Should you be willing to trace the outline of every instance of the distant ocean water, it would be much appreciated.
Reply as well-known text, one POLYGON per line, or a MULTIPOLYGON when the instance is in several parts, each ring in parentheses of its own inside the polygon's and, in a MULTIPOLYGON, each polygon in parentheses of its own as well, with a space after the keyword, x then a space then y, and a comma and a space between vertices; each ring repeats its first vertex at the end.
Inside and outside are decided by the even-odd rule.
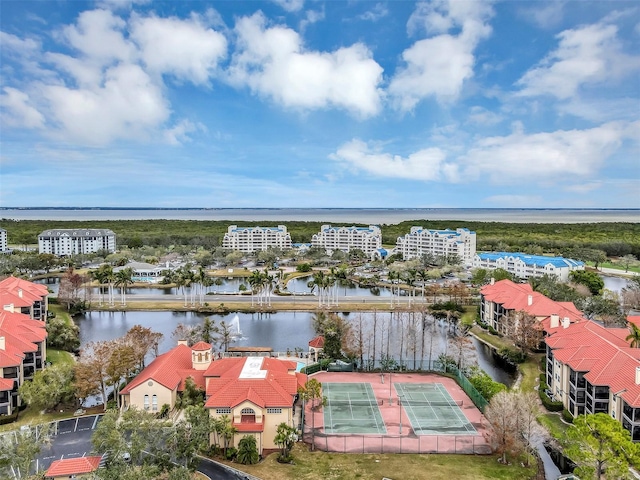
POLYGON ((72 221, 165 219, 213 221, 266 222, 308 221, 340 224, 351 223, 374 224, 394 224, 410 220, 460 220, 490 222, 529 223, 553 223, 640 222, 640 209, 516 209, 432 208, 376 209, 296 208, 266 209, 238 208, 207 209, 203 208, 170 209, 102 208, 0 208, 0 218, 15 220, 63 220, 72 221))

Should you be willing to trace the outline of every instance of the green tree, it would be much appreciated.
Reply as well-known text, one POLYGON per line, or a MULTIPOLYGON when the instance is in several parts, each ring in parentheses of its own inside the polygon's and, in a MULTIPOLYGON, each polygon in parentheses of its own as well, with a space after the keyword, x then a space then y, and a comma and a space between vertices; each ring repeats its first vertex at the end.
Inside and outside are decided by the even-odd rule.
POLYGON ((630 254, 628 254, 623 256, 619 259, 619 263, 625 268, 625 272, 628 272, 629 268, 636 265, 637 263, 637 259, 634 255, 630 254))
POLYGON ((477 366, 473 366, 468 369, 467 376, 470 382, 483 397, 489 402, 496 394, 507 390, 507 388, 504 384, 495 381, 485 372, 477 366))
POLYGON ((133 269, 128 267, 123 269, 119 271, 115 274, 115 286, 120 287, 121 291, 121 305, 126 306, 126 290, 129 286, 133 284, 133 269))
POLYGON ((585 479, 589 478, 602 479, 606 468, 606 477, 620 479, 633 477, 628 470, 631 465, 639 462, 638 446, 632 442, 629 431, 624 428, 620 422, 603 413, 599 413, 591 415, 581 415, 575 418, 573 424, 566 432, 565 454, 577 464, 576 474, 585 479))
POLYGON ((631 333, 624 339, 630 342, 630 348, 640 348, 640 328, 634 323, 628 321, 627 325, 631 333))
POLYGON ((18 390, 19 394, 25 402, 37 410, 49 410, 61 404, 73 404, 75 400, 74 375, 74 365, 59 363, 51 366, 34 374, 33 379, 22 384, 18 390))
POLYGON ((259 459, 259 455, 257 447, 256 438, 252 435, 244 435, 238 444, 238 451, 236 457, 236 462, 246 465, 252 465, 258 463, 259 459))
POLYGON ((274 442, 280 449, 280 453, 278 459, 280 462, 287 463, 291 460, 290 454, 293 447, 298 438, 296 430, 294 427, 287 425, 284 421, 278 425, 274 442))
POLYGON ((570 279, 575 283, 584 285, 588 288, 592 295, 597 295, 601 292, 604 287, 604 281, 596 272, 584 270, 575 270, 570 272, 570 279))
POLYGON ((51 433, 49 425, 41 425, 23 430, 16 430, 10 435, 0 435, 0 478, 27 478, 29 474, 29 467, 44 446, 50 443, 51 433))
POLYGON ((311 379, 306 382, 305 387, 299 387, 298 393, 303 402, 310 404, 312 423, 312 436, 311 449, 314 450, 315 424, 315 418, 313 411, 326 405, 327 401, 326 397, 322 395, 322 384, 315 379, 311 379))
POLYGON ((55 317, 48 320, 46 324, 47 335, 47 346, 71 352, 75 350, 80 346, 79 329, 75 323, 69 322, 64 318, 60 317, 55 317))

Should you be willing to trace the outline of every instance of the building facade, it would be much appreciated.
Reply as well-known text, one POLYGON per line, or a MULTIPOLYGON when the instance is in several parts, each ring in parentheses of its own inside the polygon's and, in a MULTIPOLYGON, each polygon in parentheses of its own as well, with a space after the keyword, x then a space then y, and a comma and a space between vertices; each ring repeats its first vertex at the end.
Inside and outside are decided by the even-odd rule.
POLYGON ((239 227, 235 225, 230 225, 224 236, 222 244, 223 248, 248 253, 266 250, 270 248, 279 248, 285 250, 292 249, 292 244, 290 235, 287 231, 286 226, 282 225, 275 227, 239 227))
POLYGON ((371 225, 367 227, 346 226, 334 227, 330 225, 322 225, 320 232, 312 236, 312 246, 322 248, 330 252, 337 250, 348 252, 352 249, 359 249, 369 255, 382 247, 382 236, 381 229, 377 226, 371 225))
POLYGON ((473 268, 482 268, 488 270, 503 269, 516 276, 523 279, 545 275, 553 275, 564 281, 568 281, 571 270, 584 270, 584 263, 580 261, 558 257, 551 257, 509 252, 488 252, 486 253, 478 253, 474 256, 472 264, 473 268))
POLYGON ((6 253, 9 251, 8 246, 8 241, 7 232, 4 228, 0 228, 0 253, 6 253))
POLYGON ((546 379, 552 399, 562 402, 565 408, 574 416, 585 414, 605 413, 620 422, 631 434, 631 438, 636 442, 640 441, 640 360, 637 348, 632 348, 626 338, 629 334, 629 328, 606 328, 598 323, 586 319, 571 323, 563 323, 555 319, 551 319, 545 323, 546 343, 546 379))
POLYGON ((572 302, 556 302, 538 292, 534 291, 528 283, 515 283, 510 280, 501 280, 482 287, 480 291, 480 317, 483 323, 491 327, 503 335, 509 335, 514 329, 519 318, 524 314, 531 315, 540 323, 554 316, 560 318, 563 324, 574 322, 582 319, 583 315, 572 302))
POLYGON ((145 411, 158 412, 165 403, 172 409, 178 396, 183 390, 187 378, 191 378, 195 384, 206 391, 206 406, 212 417, 219 418, 226 414, 238 432, 230 445, 235 447, 244 435, 254 435, 260 453, 279 448, 274 442, 278 425, 283 422, 294 427, 293 408, 299 387, 306 383, 306 376, 296 372, 297 362, 267 357, 229 357, 215 359, 210 345, 201 341, 189 348, 183 341, 178 346, 166 353, 159 356, 120 392, 122 409, 134 406, 145 411))
POLYGON ((404 260, 406 260, 428 254, 435 256, 458 256, 463 265, 471 265, 476 252, 476 233, 465 228, 459 228, 455 230, 435 230, 425 229, 419 226, 413 226, 408 234, 397 238, 396 252, 402 254, 404 260))
POLYGON ((21 406, 22 402, 18 394, 18 388, 26 381, 32 379, 35 372, 43 369, 46 358, 46 342, 47 334, 44 321, 47 314, 47 305, 46 298, 48 293, 46 287, 13 277, 10 277, 0 282, 0 357, 0 415, 11 415, 21 406))
POLYGON ((39 253, 47 253, 59 256, 65 256, 94 253, 103 250, 112 253, 116 251, 116 236, 113 231, 106 229, 55 229, 42 232, 38 237, 39 253))

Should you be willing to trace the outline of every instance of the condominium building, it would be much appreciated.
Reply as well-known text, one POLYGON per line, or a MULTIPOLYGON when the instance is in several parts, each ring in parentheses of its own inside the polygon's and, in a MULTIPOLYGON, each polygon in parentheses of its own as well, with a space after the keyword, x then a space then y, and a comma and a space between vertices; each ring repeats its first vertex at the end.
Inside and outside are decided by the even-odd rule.
POLYGON ((0 253, 3 253, 8 252, 8 247, 7 232, 4 228, 0 228, 0 253))
POLYGON ((287 231, 286 226, 282 225, 275 227, 239 227, 235 225, 230 225, 224 236, 222 244, 223 248, 249 253, 257 251, 263 251, 270 248, 291 249, 292 245, 290 234, 287 231))
MULTIPOLYGON (((607 328, 596 322, 586 319, 571 302, 556 302, 533 290, 528 284, 516 284, 507 279, 484 286, 481 290, 481 316, 483 321, 499 331, 513 319, 523 312, 533 315, 537 321, 546 347, 545 372, 545 382, 548 386, 548 394, 552 400, 559 401, 574 416, 585 414, 605 413, 620 422, 630 432, 634 441, 640 441, 640 349, 631 347, 628 328, 607 328)), ((640 317, 629 316, 626 320, 640 326, 640 317)))
POLYGON ((322 225, 320 232, 312 236, 312 246, 319 247, 331 252, 337 250, 348 252, 352 249, 359 249, 369 255, 382 247, 382 236, 381 229, 377 226, 370 225, 369 227, 344 226, 336 227, 329 225, 322 225))
POLYGON ((486 253, 478 253, 474 256, 472 264, 473 268, 481 268, 489 270, 493 270, 499 268, 503 269, 522 279, 527 279, 531 277, 541 276, 546 274, 555 276, 564 281, 568 280, 571 270, 584 270, 584 263, 580 261, 558 257, 552 257, 509 252, 488 252, 486 253))
POLYGON ((26 380, 30 380, 36 371, 43 369, 46 356, 46 340, 47 334, 44 320, 46 316, 46 297, 48 293, 46 287, 13 277, 9 277, 0 283, 0 415, 11 415, 21 406, 21 400, 18 394, 18 389, 26 380))
POLYGON ((462 264, 470 266, 476 253, 476 233, 465 228, 459 228, 455 230, 434 230, 428 229, 418 226, 413 226, 408 234, 398 237, 396 251, 402 254, 404 260, 419 257, 424 254, 428 254, 436 256, 450 256, 457 255, 460 259, 462 264))
POLYGON ((111 253, 115 252, 116 246, 116 236, 114 232, 108 229, 53 229, 42 232, 38 237, 39 253, 47 253, 59 256, 65 256, 94 253, 103 250, 111 253))

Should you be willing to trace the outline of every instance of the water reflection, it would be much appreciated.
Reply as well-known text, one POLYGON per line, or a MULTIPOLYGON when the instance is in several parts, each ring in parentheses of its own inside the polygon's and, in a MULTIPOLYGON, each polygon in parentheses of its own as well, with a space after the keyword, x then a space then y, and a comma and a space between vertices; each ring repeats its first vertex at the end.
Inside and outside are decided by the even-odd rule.
MULTIPOLYGON (((339 314, 351 323, 353 332, 357 334, 357 338, 362 338, 363 356, 366 363, 369 358, 379 359, 381 355, 390 355, 409 368, 417 367, 427 368, 428 362, 436 360, 441 353, 454 354, 447 339, 452 329, 444 322, 436 321, 429 315, 389 312, 339 314)), ((271 314, 261 313, 233 313, 226 315, 209 315, 216 323, 222 320, 231 325, 237 315, 241 335, 231 346, 265 346, 281 352, 298 348, 304 352, 308 352, 308 342, 315 336, 312 312, 279 312, 271 314)), ((123 336, 130 328, 138 324, 164 334, 159 350, 162 354, 175 346, 177 339, 172 338, 172 333, 178 324, 198 325, 203 322, 205 315, 192 312, 133 312, 89 312, 77 318, 82 344, 92 341, 109 340, 123 336)), ((506 384, 513 383, 513 375, 504 371, 494 362, 491 353, 474 340, 475 351, 468 352, 466 364, 477 363, 495 379, 506 384)))

